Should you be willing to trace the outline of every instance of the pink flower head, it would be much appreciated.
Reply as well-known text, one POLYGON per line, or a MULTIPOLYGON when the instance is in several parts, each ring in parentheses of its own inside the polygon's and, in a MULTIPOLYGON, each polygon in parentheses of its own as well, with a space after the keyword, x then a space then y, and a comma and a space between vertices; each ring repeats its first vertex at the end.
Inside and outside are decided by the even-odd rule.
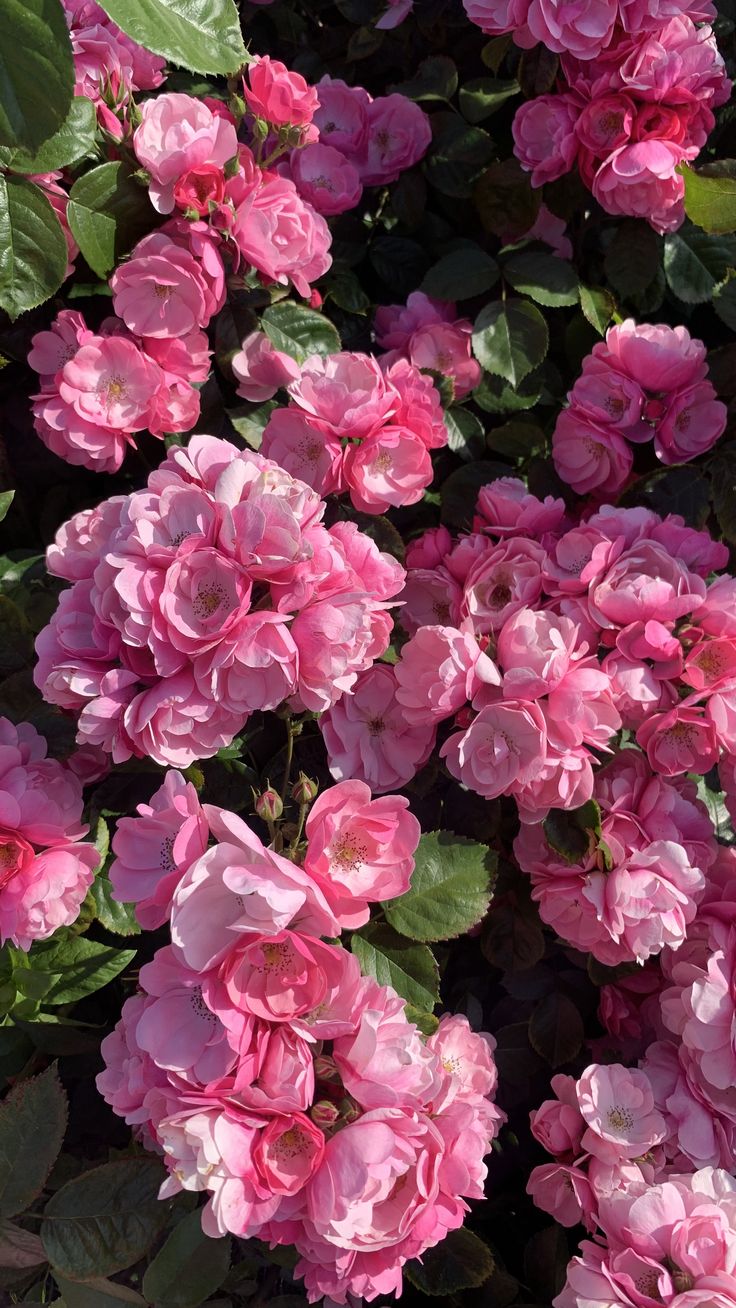
POLYGON ((371 978, 365 978, 357 1009, 359 1016, 356 1032, 337 1038, 333 1048, 333 1055, 345 1088, 366 1109, 394 1106, 418 1109, 433 1096, 440 1076, 438 1061, 422 1040, 417 1028, 407 1020, 403 1000, 389 987, 381 986, 371 978))
POLYGON ((468 632, 445 626, 422 626, 403 647, 395 671, 397 683, 396 697, 404 710, 407 722, 418 724, 440 721, 452 715, 475 696, 482 686, 499 686, 501 678, 495 664, 482 650, 475 637, 468 632))
POLYGON ((162 786, 152 795, 150 803, 137 805, 138 817, 122 817, 118 821, 113 841, 113 850, 116 856, 110 868, 110 876, 114 897, 120 901, 136 904, 136 915, 144 929, 154 929, 167 920, 174 891, 188 867, 206 850, 209 832, 194 786, 184 780, 180 773, 172 770, 167 773, 162 786))
POLYGON ((469 19, 487 35, 498 35, 524 28, 528 12, 530 0, 463 0, 464 8, 469 19))
POLYGON ((451 735, 440 751, 452 775, 473 791, 491 799, 520 787, 532 778, 546 757, 546 729, 543 715, 536 705, 515 700, 508 700, 488 705, 481 710, 467 729, 451 735))
POLYGON ((320 142, 341 151, 348 159, 355 161, 363 154, 368 135, 368 109, 372 99, 362 87, 349 87, 343 80, 323 76, 315 88, 320 102, 313 116, 314 125, 318 127, 320 142))
POLYGON ((337 919, 343 927, 358 927, 369 919, 369 904, 396 897, 407 891, 414 866, 414 854, 420 835, 419 823, 408 811, 408 801, 400 796, 385 796, 372 800, 369 787, 360 780, 341 782, 322 793, 311 807, 306 826, 308 843, 305 870, 321 888, 337 919))
POLYGON ((585 1125, 578 1102, 574 1078, 559 1074, 552 1078, 551 1087, 557 1097, 543 1102, 541 1106, 530 1114, 530 1125, 533 1136, 551 1155, 571 1159, 579 1154, 585 1125))
POLYGON ((232 121, 220 114, 215 114, 203 101, 181 93, 168 93, 144 101, 141 107, 141 121, 134 134, 133 145, 138 160, 151 176, 149 192, 154 207, 161 213, 170 213, 175 206, 174 187, 192 169, 205 165, 213 165, 221 171, 228 161, 236 156, 238 147, 236 131, 232 121))
POLYGON ((710 382, 701 382, 680 392, 674 396, 656 430, 655 439, 655 450, 663 463, 670 464, 688 461, 709 450, 724 432, 727 420, 727 407, 717 398, 710 382))
POLYGON ((361 199, 362 187, 359 172, 351 161, 333 147, 320 142, 307 145, 293 152, 290 161, 291 176, 303 198, 315 208, 317 212, 326 216, 333 216, 355 208, 361 199))
POLYGON ((344 481, 350 493, 352 503, 362 512, 370 514, 384 513, 388 508, 414 504, 419 501, 433 477, 432 463, 425 445, 419 436, 401 427, 392 425, 384 427, 359 444, 347 448, 344 461, 344 481))
POLYGON ((534 41, 541 41, 549 49, 558 53, 568 53, 582 60, 594 60, 610 42, 618 15, 618 7, 615 0, 568 0, 561 5, 553 0, 531 0, 526 20, 534 41))
MULTIPOLYGON (((243 92, 247 104, 252 114, 275 127, 297 127, 308 128, 319 105, 317 91, 308 85, 301 75, 286 68, 284 64, 265 55, 255 57, 248 65, 243 92)), ((316 134, 307 135, 305 139, 316 139, 316 134)))
POLYGON ((386 185, 397 180, 400 174, 417 163, 425 154, 431 142, 431 130, 428 117, 421 107, 398 92, 371 101, 367 108, 367 145, 358 165, 363 184, 367 186, 386 185))
POLYGON ((552 450, 554 465, 559 476, 579 494, 595 492, 600 496, 614 495, 622 489, 628 480, 633 464, 633 456, 631 448, 619 432, 594 422, 583 409, 574 402, 560 413, 553 433, 552 450))
POLYGON ((471 566, 465 578, 463 610, 477 632, 498 631, 513 613, 524 607, 533 607, 539 599, 542 591, 542 568, 545 558, 545 551, 537 542, 521 537, 511 537, 482 549, 477 559, 471 566))
POLYGON ((136 432, 145 428, 153 398, 161 382, 161 371, 132 341, 119 336, 96 337, 87 340, 63 366, 59 386, 60 398, 72 407, 77 415, 90 425, 126 432, 136 432))
POLYGON ((434 743, 435 728, 432 722, 410 726, 396 697, 396 677, 394 669, 387 664, 377 663, 368 671, 358 676, 352 694, 345 696, 321 717, 320 726, 327 749, 330 770, 335 780, 354 779, 366 782, 374 792, 384 793, 404 786, 427 761, 434 743))
POLYGON ((549 495, 542 501, 529 492, 522 479, 511 477, 502 477, 482 487, 479 491, 473 530, 484 531, 493 536, 526 535, 536 537, 559 528, 565 513, 564 501, 549 495))
POLYGON ((636 324, 633 319, 629 319, 609 329, 606 335, 606 357, 623 373, 651 392, 669 392, 683 389, 703 379, 706 371, 705 348, 702 342, 693 338, 684 326, 672 328, 663 324, 636 324))
POLYGON ((275 348, 264 332, 254 331, 242 341, 240 350, 232 357, 231 366, 237 381, 237 395, 257 405, 271 398, 277 390, 297 380, 300 372, 299 365, 290 356, 275 348))
POLYGON ((573 1227, 582 1222, 589 1230, 594 1230, 596 1202, 592 1187, 584 1170, 580 1166, 552 1163, 538 1166, 532 1169, 526 1189, 536 1206, 553 1217, 563 1227, 573 1227))
POLYGON ((578 146, 575 127, 580 107, 573 96, 565 94, 553 95, 543 95, 528 101, 517 110, 513 121, 514 151, 524 170, 531 173, 532 185, 536 187, 555 180, 571 170, 575 162, 578 146))
POLYGON ((293 181, 273 173, 263 173, 259 182, 237 208, 232 231, 233 238, 243 259, 257 270, 266 281, 286 285, 291 281, 299 294, 308 298, 310 285, 329 269, 331 236, 324 218, 302 200, 293 181))
POLYGON ((646 751, 651 767, 665 776, 674 776, 689 772, 705 774, 718 762, 719 751, 715 728, 712 721, 700 709, 677 706, 666 712, 647 717, 638 728, 637 741, 646 751))
POLYGON ((577 1084, 577 1095, 580 1111, 587 1125, 582 1144, 583 1149, 593 1153, 604 1161, 616 1161, 622 1158, 639 1158, 665 1137, 665 1123, 661 1115, 654 1107, 654 1098, 649 1080, 644 1073, 615 1064, 604 1066, 593 1064, 587 1068, 577 1084))
POLYGON ((321 890, 304 871, 278 854, 265 848, 257 837, 239 817, 208 805, 204 811, 212 833, 219 842, 193 862, 175 890, 172 907, 172 942, 187 965, 196 971, 204 971, 231 954, 238 946, 243 936, 264 937, 277 934, 288 927, 328 935, 338 935, 339 928, 321 890))
POLYGON ((376 360, 370 355, 341 352, 325 357, 315 355, 306 360, 299 376, 289 388, 290 401, 308 415, 328 425, 335 435, 364 438, 380 430, 396 409, 397 397, 393 389, 385 380, 376 360))

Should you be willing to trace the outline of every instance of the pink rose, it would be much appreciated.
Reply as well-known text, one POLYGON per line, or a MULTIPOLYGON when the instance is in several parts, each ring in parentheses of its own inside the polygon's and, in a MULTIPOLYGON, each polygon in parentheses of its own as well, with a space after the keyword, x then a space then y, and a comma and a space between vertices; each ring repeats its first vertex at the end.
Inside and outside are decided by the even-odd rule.
POLYGON ((407 722, 418 724, 440 721, 452 715, 473 698, 481 686, 499 686, 501 678, 495 664, 481 649, 477 641, 470 633, 446 626, 422 626, 403 647, 395 671, 397 683, 396 697, 404 710, 407 722))
POLYGON ((250 112, 275 127, 309 127, 319 104, 318 94, 315 89, 309 86, 301 75, 286 68, 284 64, 265 55, 255 57, 248 65, 243 93, 250 112))
POLYGON ((483 707, 466 731, 452 734, 440 750, 440 756, 445 759, 451 774, 472 790, 488 799, 512 792, 529 781, 544 762, 546 754, 546 729, 543 715, 535 704, 514 700, 508 700, 483 707))
POLYGON ((342 80, 323 76, 315 88, 320 103, 314 114, 313 123, 319 130, 320 143, 336 148, 357 166, 357 158, 363 154, 367 140, 369 124, 368 113, 371 98, 362 87, 350 87, 342 80))
POLYGON ((150 361, 132 341, 121 337, 106 337, 96 336, 81 345, 73 357, 64 364, 59 384, 59 395, 85 423, 128 433, 143 430, 146 426, 152 399, 160 384, 161 374, 157 365, 150 361))
POLYGON ((428 759, 434 743, 435 729, 433 722, 412 726, 407 721, 402 707, 396 699, 396 677, 393 667, 378 662, 367 672, 358 675, 352 694, 345 696, 323 715, 319 723, 327 749, 330 770, 335 780, 354 779, 365 781, 374 792, 383 793, 399 788, 412 778, 428 759))
POLYGON ((417 163, 427 153, 431 140, 431 130, 428 117, 421 107, 398 92, 372 100, 367 108, 367 142, 364 153, 357 163, 363 186, 383 186, 397 180, 400 174, 417 163))
POLYGON ((263 173, 259 185, 249 193, 237 208, 232 231, 233 238, 243 259, 257 270, 266 281, 286 285, 291 281, 299 294, 307 298, 311 284, 329 269, 331 236, 324 218, 302 200, 293 182, 274 173, 263 173))
POLYGON ((704 714, 701 709, 676 706, 667 712, 650 715, 638 728, 636 738, 641 747, 645 749, 652 768, 668 777, 690 772, 705 774, 718 762, 719 752, 714 725, 704 714))
POLYGON ((331 146, 320 143, 313 143, 293 151, 290 160, 290 173, 301 196, 320 213, 327 216, 334 216, 356 207, 361 200, 362 186, 358 170, 340 151, 331 146))
POLYGON ((633 456, 630 446, 616 430, 595 423, 581 407, 574 403, 560 413, 552 436, 552 453, 555 468, 559 476, 579 494, 595 492, 601 497, 607 494, 616 495, 627 483, 633 464, 633 456))
POLYGON ((580 111, 576 97, 566 94, 540 96, 523 104, 516 112, 513 122, 514 152, 525 170, 531 173, 532 185, 536 187, 555 180, 573 168, 578 148, 575 126, 580 111))
POLYGON ((134 134, 133 145, 138 160, 151 176, 149 192, 154 207, 161 213, 170 213, 174 207, 174 187, 179 180, 193 168, 207 164, 223 169, 225 164, 237 154, 237 135, 232 121, 212 111, 203 101, 180 93, 168 93, 144 101, 141 107, 141 121, 134 134))
POLYGON ((688 461, 709 450, 724 432, 727 420, 727 407, 716 398, 714 389, 709 382, 701 382, 675 395, 657 426, 655 437, 655 448, 662 463, 671 464, 688 461))
POLYGON ((432 480, 433 470, 429 454, 422 440, 411 431, 401 427, 390 425, 383 428, 356 445, 351 445, 346 449, 344 463, 344 480, 354 506, 364 513, 379 514, 391 507, 400 507, 417 503, 432 480))
POLYGON ((408 890, 420 833, 419 823, 408 810, 408 801, 400 796, 385 796, 372 800, 369 787, 359 780, 341 782, 322 793, 313 804, 306 823, 307 849, 305 870, 321 888, 341 926, 354 928, 368 921, 370 903, 397 897, 408 890))
POLYGON ((621 1158, 639 1158, 665 1137, 665 1123, 661 1115, 654 1107, 654 1098, 649 1080, 643 1072, 625 1068, 619 1064, 604 1066, 593 1064, 586 1069, 577 1084, 577 1097, 581 1113, 587 1126, 582 1144, 585 1151, 593 1153, 604 1161, 615 1161, 621 1158))
POLYGON ((565 513, 564 501, 549 495, 542 501, 528 491, 522 479, 511 477, 501 477, 481 488, 479 492, 473 529, 502 537, 512 535, 526 535, 538 537, 559 527, 565 513))
POLYGON ((275 348, 266 334, 255 330, 242 341, 240 350, 232 357, 231 366, 237 381, 237 394, 252 403, 259 404, 271 398, 277 390, 297 380, 300 372, 299 365, 290 356, 275 348))

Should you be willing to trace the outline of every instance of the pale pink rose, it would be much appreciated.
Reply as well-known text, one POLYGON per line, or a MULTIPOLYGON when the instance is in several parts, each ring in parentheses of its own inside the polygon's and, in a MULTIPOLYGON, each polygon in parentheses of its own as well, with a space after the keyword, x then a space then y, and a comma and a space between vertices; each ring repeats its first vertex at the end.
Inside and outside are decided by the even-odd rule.
POLYGON ((328 424, 303 412, 297 408, 289 406, 288 408, 276 408, 270 416, 263 433, 261 450, 265 457, 272 459, 294 476, 305 482, 324 496, 344 490, 343 479, 344 451, 339 439, 328 424))
POLYGON ((345 452, 343 478, 354 506, 366 514, 380 514, 390 508, 414 504, 421 499, 424 491, 432 480, 433 470, 428 451, 420 438, 410 431, 398 426, 386 426, 358 444, 348 446, 345 452))
POLYGON ((665 141, 651 140, 625 145, 614 151, 596 172, 592 187, 593 195, 607 212, 646 218, 659 233, 676 230, 684 221, 684 181, 676 170, 682 159, 682 148, 665 141))
POLYGON ((262 173, 259 185, 251 191, 237 208, 232 231, 233 238, 244 261, 254 267, 266 281, 286 286, 290 280, 299 294, 308 298, 310 285, 326 272, 331 264, 330 248, 331 236, 324 218, 302 200, 293 182, 274 173, 262 173))
POLYGON ((428 759, 434 744, 435 728, 432 722, 413 727, 407 721, 402 707, 396 699, 397 684, 394 668, 377 662, 369 671, 359 674, 351 694, 345 695, 322 716, 319 723, 327 750, 330 770, 335 780, 354 779, 365 781, 375 793, 383 793, 399 788, 412 778, 428 759))
POLYGON ((539 1165, 532 1169, 526 1189, 536 1206, 549 1214, 563 1227, 573 1227, 582 1222, 590 1230, 594 1229, 595 1200, 591 1185, 584 1171, 579 1167, 557 1163, 539 1165))
POLYGON ((534 41, 541 41, 549 49, 558 53, 565 52, 583 60, 594 60, 610 42, 618 15, 618 7, 615 0, 567 0, 563 3, 557 3, 553 0, 531 0, 526 20, 534 41))
MULTIPOLYGON (((354 693, 362 669, 368 667, 378 649, 372 650, 375 632, 364 606, 349 594, 339 594, 305 606, 292 623, 291 633, 298 652, 298 669, 297 692, 300 702, 308 709, 317 712, 329 709, 344 696, 354 693)), ((383 638, 389 632, 381 629, 379 644, 382 650, 386 642, 383 638)))
POLYGON ((609 358, 601 357, 595 346, 593 351, 583 362, 583 369, 570 394, 570 399, 575 408, 585 410, 597 425, 616 427, 629 439, 637 443, 651 440, 652 427, 641 420, 646 403, 646 394, 638 382, 620 371, 609 358))
POLYGON ((437 567, 449 553, 452 546, 452 536, 446 527, 440 526, 426 531, 420 536, 408 543, 406 549, 406 564, 408 569, 425 569, 437 567))
MULTIPOLYGON (((243 94, 250 111, 255 116, 276 127, 308 127, 319 105, 318 93, 308 84, 301 75, 288 69, 284 64, 265 55, 255 57, 248 65, 244 83, 243 94)), ((316 134, 305 139, 316 139, 316 134)))
POLYGON ((269 1192, 274 1195, 294 1195, 304 1188, 322 1164, 325 1148, 325 1138, 323 1133, 302 1113, 273 1118, 259 1136, 254 1157, 255 1164, 269 1192))
POLYGON ((368 108, 372 99, 362 87, 350 87, 342 80, 323 75, 315 88, 320 103, 314 114, 313 123, 319 128, 319 141, 340 151, 353 162, 364 152, 368 134, 368 108))
POLYGON ((465 579, 462 611, 472 622, 474 629, 481 634, 491 630, 497 632, 510 617, 521 608, 535 605, 541 596, 542 586, 542 569, 546 555, 544 549, 535 541, 519 537, 503 540, 489 548, 483 548, 477 560, 470 567, 465 579))
POLYGON ((144 101, 141 107, 141 121, 133 136, 133 145, 138 160, 151 176, 149 192, 154 207, 161 213, 170 213, 174 207, 174 188, 177 182, 194 167, 209 164, 220 169, 237 154, 237 137, 234 125, 227 117, 214 113, 203 101, 181 93, 169 93, 144 101))
POLYGON ((120 265, 111 278, 114 308, 130 330, 140 336, 167 338, 185 336, 208 324, 210 317, 205 285, 200 277, 197 263, 193 256, 174 242, 164 238, 153 243, 147 237, 135 248, 128 262, 120 265))
MULTIPOLYGON (((243 1013, 236 1013, 236 1018, 241 1030, 237 1031, 234 1024, 228 1029, 228 1037, 238 1054, 237 1070, 233 1082, 233 1092, 244 1105, 263 1112, 306 1111, 314 1101, 315 1087, 314 1052, 307 1040, 286 1026, 264 1023, 243 1013)), ((212 991, 207 983, 208 999, 212 999, 212 991)), ((234 1009, 227 1015, 233 1017, 234 1009)))
POLYGON ((281 932, 287 928, 334 936, 339 935, 339 928, 321 890, 304 871, 275 852, 267 849, 242 820, 235 815, 208 805, 204 811, 211 831, 219 843, 208 850, 192 863, 174 892, 172 908, 172 942, 188 966, 196 971, 204 971, 222 960, 239 945, 242 937, 256 936, 260 939, 281 932))
POLYGON ((352 438, 365 438, 379 431, 395 412, 399 400, 391 385, 387 383, 377 362, 371 355, 340 352, 324 357, 314 354, 303 363, 300 375, 289 388, 290 398, 302 411, 328 425, 336 436, 348 436, 352 438))
POLYGON ((209 832, 194 786, 174 770, 167 772, 162 786, 153 794, 149 803, 137 805, 138 817, 123 817, 118 820, 112 843, 115 858, 110 868, 113 897, 122 902, 136 904, 136 916, 145 929, 154 929, 167 920, 174 890, 191 863, 206 850, 209 832))
MULTIPOLYGON (((57 394, 44 394, 33 398, 34 429, 39 437, 51 452, 74 466, 83 466, 99 472, 116 472, 120 467, 129 447, 136 444, 130 433, 82 418, 72 405, 64 402, 57 394)), ((150 397, 150 405, 146 419, 153 413, 155 390, 150 397)))
POLYGON ((546 532, 552 532, 559 528, 565 513, 564 501, 549 495, 542 501, 529 492, 522 479, 511 477, 501 477, 483 487, 479 492, 473 529, 502 537, 513 535, 528 535, 536 538, 546 532))
POLYGON ((621 60, 618 75, 623 85, 640 99, 657 103, 666 102, 698 106, 701 134, 696 137, 696 149, 701 147, 713 124, 711 110, 726 101, 730 94, 730 84, 711 27, 696 27, 697 16, 689 10, 689 15, 677 14, 654 31, 645 41, 635 43, 628 56, 621 60))
POLYGON ((449 377, 452 381, 455 398, 459 400, 469 395, 481 381, 482 369, 471 353, 471 324, 466 319, 451 323, 431 323, 420 327, 413 333, 408 348, 408 358, 418 368, 432 371, 449 377))
POLYGON ((689 772, 706 773, 718 762, 719 750, 714 724, 701 709, 677 706, 664 713, 659 713, 648 717, 637 729, 637 741, 646 752, 651 766, 665 776, 674 776, 689 772))
POLYGON ((423 327, 429 325, 452 324, 457 317, 455 304, 431 298, 420 291, 415 291, 409 294, 405 305, 392 305, 380 306, 376 309, 374 317, 374 331, 377 342, 383 349, 407 352, 413 335, 423 327))
POLYGON ((513 122, 514 151, 524 170, 531 173, 532 185, 536 187, 555 180, 571 170, 574 165, 578 149, 575 126, 579 112, 579 104, 574 96, 566 94, 540 96, 523 104, 516 112, 513 122))
POLYGON ((204 332, 198 330, 176 338, 146 337, 142 342, 145 353, 160 366, 169 382, 177 378, 189 383, 205 381, 209 376, 211 354, 207 337, 204 332))
POLYGON ((661 1040, 649 1045, 640 1066, 652 1085, 656 1106, 664 1118, 667 1130, 664 1146, 667 1157, 675 1167, 732 1166, 733 1152, 733 1132, 725 1129, 727 1125, 696 1092, 686 1072, 687 1062, 687 1050, 680 1062, 677 1045, 661 1040))
POLYGON ((551 1087, 558 1098, 544 1101, 540 1107, 530 1113, 530 1125, 533 1136, 550 1154, 564 1158, 577 1156, 580 1152, 580 1146, 585 1126, 578 1102, 575 1079, 570 1076, 559 1074, 551 1079, 551 1087))
POLYGON ((697 610, 706 595, 704 580, 689 571, 678 559, 671 557, 662 546, 649 541, 643 541, 623 553, 607 572, 590 590, 589 602, 591 615, 604 628, 626 627, 631 623, 655 619, 661 622, 673 621, 697 610))
POLYGON ((640 1157, 662 1141, 665 1135, 665 1121, 654 1106, 654 1099, 650 1082, 644 1073, 615 1064, 604 1066, 592 1064, 585 1071, 577 1083, 577 1100, 587 1127, 582 1143, 583 1150, 594 1154, 605 1162, 640 1157))
POLYGON ((633 465, 633 455, 630 447, 619 432, 593 422, 584 409, 574 403, 560 413, 552 436, 552 454, 555 468, 559 476, 579 494, 594 492, 600 497, 606 494, 615 495, 626 485, 633 465))
POLYGON ((121 1017, 111 1033, 102 1040, 100 1048, 105 1067, 96 1077, 96 1089, 117 1115, 139 1130, 145 1128, 152 1132, 150 1091, 169 1088, 168 1074, 144 1051, 138 1046, 135 1036, 138 1021, 146 1002, 144 995, 139 993, 126 1000, 122 1006, 121 1017))
POLYGON ((161 381, 161 373, 157 365, 148 359, 132 341, 119 337, 98 337, 90 337, 63 366, 59 382, 59 393, 62 401, 71 406, 83 421, 93 425, 128 432, 141 431, 147 424, 147 418, 153 397, 161 381))
POLYGON ((2 869, 0 873, 0 942, 10 941, 20 949, 28 950, 34 941, 48 938, 60 927, 70 925, 76 920, 99 863, 99 854, 92 844, 56 842, 53 847, 36 853, 28 842, 19 834, 8 833, 1 838, 2 869))
POLYGON ((222 976, 229 999, 239 1012, 244 1011, 269 1022, 290 1022, 319 1008, 342 976, 341 953, 334 945, 287 930, 265 935, 248 932, 231 951, 223 967, 222 976))
POLYGON ((487 35, 499 35, 522 29, 526 22, 530 0, 462 0, 467 17, 487 35))
POLYGON ((393 425, 408 429, 421 440, 426 449, 430 450, 445 447, 448 439, 440 394, 430 377, 422 372, 408 359, 398 358, 389 363, 390 355, 385 355, 378 361, 386 380, 398 396, 392 419, 393 425))
POLYGON ((158 1066, 191 1080, 207 1083, 226 1075, 235 1064, 236 1056, 227 1039, 227 1032, 214 1014, 207 1008, 202 996, 202 976, 197 972, 193 972, 178 959, 169 945, 157 951, 152 960, 141 968, 139 979, 148 999, 138 1020, 135 1035, 138 1046, 150 1055, 158 1066))
POLYGON ((367 140, 364 152, 356 163, 364 186, 382 186, 396 181, 401 173, 419 162, 426 153, 431 142, 431 130, 428 116, 420 106, 398 92, 372 100, 367 107, 367 140))
POLYGON ((44 389, 52 387, 56 376, 62 369, 65 363, 74 357, 79 346, 94 335, 87 327, 83 317, 78 311, 65 309, 59 312, 48 330, 40 331, 33 336, 30 350, 27 357, 27 361, 30 367, 40 374, 44 389))
POLYGON ((242 715, 234 717, 212 702, 205 689, 198 686, 191 671, 184 670, 159 681, 153 686, 135 695, 124 710, 123 723, 134 753, 141 757, 150 757, 163 766, 188 766, 193 757, 201 758, 210 757, 231 740, 242 721, 242 715))
POLYGON ((450 627, 432 625, 420 627, 413 637, 402 647, 401 656, 395 667, 397 685, 396 698, 403 707, 407 722, 420 724, 432 721, 438 722, 452 715, 473 698, 481 686, 499 686, 501 679, 495 664, 482 650, 474 636, 467 632, 450 627))
POLYGON ((514 700, 508 700, 485 706, 466 730, 451 735, 440 751, 452 775, 473 791, 490 799, 506 793, 512 793, 532 778, 535 772, 544 762, 546 754, 546 729, 543 715, 535 704, 514 700))
POLYGON ((397 1106, 403 1109, 421 1109, 425 1102, 433 1098, 439 1086, 441 1074, 438 1060, 422 1039, 417 1027, 407 1020, 404 1001, 390 987, 382 986, 371 978, 365 978, 356 1008, 358 1019, 355 1032, 334 1041, 333 1056, 346 1090, 365 1109, 397 1106))
POLYGON ((322 793, 312 805, 305 828, 308 843, 304 868, 320 887, 336 918, 345 929, 363 925, 369 919, 369 904, 397 897, 408 890, 414 866, 414 853, 421 833, 418 821, 408 810, 408 800, 398 795, 372 799, 369 787, 360 780, 340 782, 322 793))
POLYGON ((290 160, 290 174, 301 196, 320 213, 326 216, 334 216, 356 207, 360 201, 363 189, 358 170, 340 151, 329 145, 313 143, 293 151, 290 160))
POLYGON ((686 525, 680 515, 668 515, 661 522, 656 524, 651 533, 651 539, 664 546, 669 552, 677 554, 690 570, 707 579, 710 573, 724 569, 728 562, 727 548, 724 543, 713 539, 708 531, 698 531, 686 525))
POLYGON ((604 357, 623 373, 637 382, 647 391, 670 392, 691 386, 703 379, 707 370, 705 346, 702 341, 692 337, 684 326, 670 327, 663 324, 637 324, 632 318, 608 329, 606 336, 604 357))
POLYGON ((675 395, 657 427, 655 438, 655 448, 661 461, 667 465, 687 461, 710 449, 724 432, 727 419, 726 406, 716 398, 714 389, 709 382, 701 382, 675 395))

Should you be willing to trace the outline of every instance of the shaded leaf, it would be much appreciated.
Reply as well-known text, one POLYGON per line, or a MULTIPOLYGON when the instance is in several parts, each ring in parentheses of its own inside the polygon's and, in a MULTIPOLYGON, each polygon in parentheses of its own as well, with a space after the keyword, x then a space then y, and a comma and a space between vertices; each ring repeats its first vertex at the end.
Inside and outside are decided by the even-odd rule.
POLYGON ((400 996, 420 1012, 431 1013, 439 998, 439 969, 431 950, 425 945, 411 942, 388 926, 376 923, 369 923, 351 937, 351 949, 359 961, 363 974, 375 977, 380 984, 392 986, 400 996))
POLYGON ((473 350, 481 365, 490 372, 501 377, 515 387, 546 357, 549 341, 547 324, 539 310, 528 300, 495 301, 484 307, 476 318, 472 338, 473 350))
POLYGON ((29 1207, 41 1192, 61 1148, 67 1119, 67 1100, 55 1067, 51 1067, 39 1075, 16 1085, 0 1106, 0 1217, 12 1217, 29 1207))
POLYGON ((539 304, 549 307, 568 306, 577 303, 579 296, 579 284, 577 275, 571 264, 555 255, 539 251, 522 251, 510 257, 503 265, 503 276, 518 292, 529 296, 539 304))
POLYGON ((492 287, 499 278, 499 268, 495 260, 478 246, 467 245, 446 255, 428 271, 423 280, 421 290, 426 294, 441 300, 459 301, 479 295, 492 287))
POLYGON ((0 10, 0 147, 21 147, 34 152, 62 126, 71 104, 74 81, 74 69, 71 42, 64 12, 58 0, 3 0, 0 10))
POLYGON ((99 277, 106 279, 124 254, 156 224, 156 217, 145 188, 134 179, 131 170, 120 161, 102 164, 81 176, 71 188, 67 210, 67 218, 73 235, 86 262, 99 277))
POLYGON ((232 1243, 230 1238, 215 1239, 207 1236, 202 1229, 200 1208, 181 1218, 145 1272, 142 1287, 146 1300, 166 1308, 196 1308, 219 1288, 227 1275, 230 1263, 232 1243))
POLYGON ((386 903, 384 910, 387 920, 397 931, 411 939, 428 942, 453 938, 468 930, 484 916, 488 908, 496 862, 496 855, 486 846, 445 831, 423 833, 415 855, 415 866, 410 889, 404 896, 386 903))
POLYGON ((581 1048, 584 1037, 583 1019, 576 1006, 567 996, 556 991, 552 991, 544 997, 534 1010, 529 1025, 529 1039, 533 1047, 553 1069, 572 1060, 581 1048))
POLYGON ((0 174, 0 306, 13 320, 25 311, 38 305, 55 293, 64 279, 67 263, 67 246, 60 222, 49 201, 39 186, 23 177, 0 174))
POLYGON ((476 461, 456 470, 443 483, 440 494, 442 520, 446 525, 470 530, 479 492, 481 487, 509 473, 509 466, 489 461, 476 461))
POLYGON ((449 1295, 464 1289, 472 1289, 483 1285, 494 1270, 494 1261, 490 1249, 478 1236, 465 1227, 450 1232, 436 1247, 426 1250, 420 1261, 411 1261, 403 1268, 407 1278, 417 1289, 429 1296, 449 1295))
POLYGON ((59 973, 44 995, 44 1003, 54 1005, 74 1002, 100 989, 127 967, 135 957, 135 950, 121 950, 97 942, 81 936, 69 935, 65 937, 56 935, 47 946, 36 947, 31 956, 31 966, 41 972, 59 973))
POLYGON ((41 1230, 41 1237, 49 1262, 64 1275, 78 1279, 109 1275, 130 1266, 140 1259, 156 1238, 168 1218, 168 1207, 158 1199, 158 1190, 166 1173, 158 1160, 146 1158, 122 1160, 100 1166, 70 1181, 54 1194, 45 1209, 41 1230))
POLYGON ((13 172, 36 174, 46 173, 70 165, 90 153, 94 146, 97 123, 95 108, 92 101, 83 96, 75 96, 71 102, 68 114, 58 131, 34 151, 20 150, 13 153, 9 166, 13 172))
POLYGON ((322 314, 289 300, 283 300, 272 305, 263 312, 261 326, 277 349, 288 354, 300 363, 313 354, 326 355, 340 350, 340 339, 334 325, 322 314))

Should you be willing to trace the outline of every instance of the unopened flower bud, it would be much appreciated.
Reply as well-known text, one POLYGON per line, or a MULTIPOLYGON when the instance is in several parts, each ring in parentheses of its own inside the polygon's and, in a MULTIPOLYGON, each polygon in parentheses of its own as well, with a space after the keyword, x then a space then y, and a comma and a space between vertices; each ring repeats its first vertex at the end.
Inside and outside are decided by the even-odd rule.
POLYGON ((283 810, 283 804, 281 799, 277 792, 270 787, 255 797, 255 811, 258 816, 266 822, 278 820, 282 816, 283 810))
POLYGON ((327 1100, 320 1100, 313 1105, 310 1110, 310 1116, 316 1125, 323 1130, 327 1130, 333 1126, 340 1116, 339 1110, 334 1104, 327 1100))
POLYGON ((316 1080, 331 1083, 337 1083, 340 1079, 339 1071, 333 1058, 328 1055, 317 1055, 314 1060, 314 1072, 316 1080))
POLYGON ((362 1111, 359 1105, 351 1098, 342 1101, 341 1106, 341 1119, 347 1126, 355 1121, 362 1115, 362 1111))
POLYGON ((315 781, 308 777, 302 772, 300 772, 297 780, 293 785, 291 793, 293 800, 300 805, 305 804, 310 804, 317 796, 319 787, 315 781))

